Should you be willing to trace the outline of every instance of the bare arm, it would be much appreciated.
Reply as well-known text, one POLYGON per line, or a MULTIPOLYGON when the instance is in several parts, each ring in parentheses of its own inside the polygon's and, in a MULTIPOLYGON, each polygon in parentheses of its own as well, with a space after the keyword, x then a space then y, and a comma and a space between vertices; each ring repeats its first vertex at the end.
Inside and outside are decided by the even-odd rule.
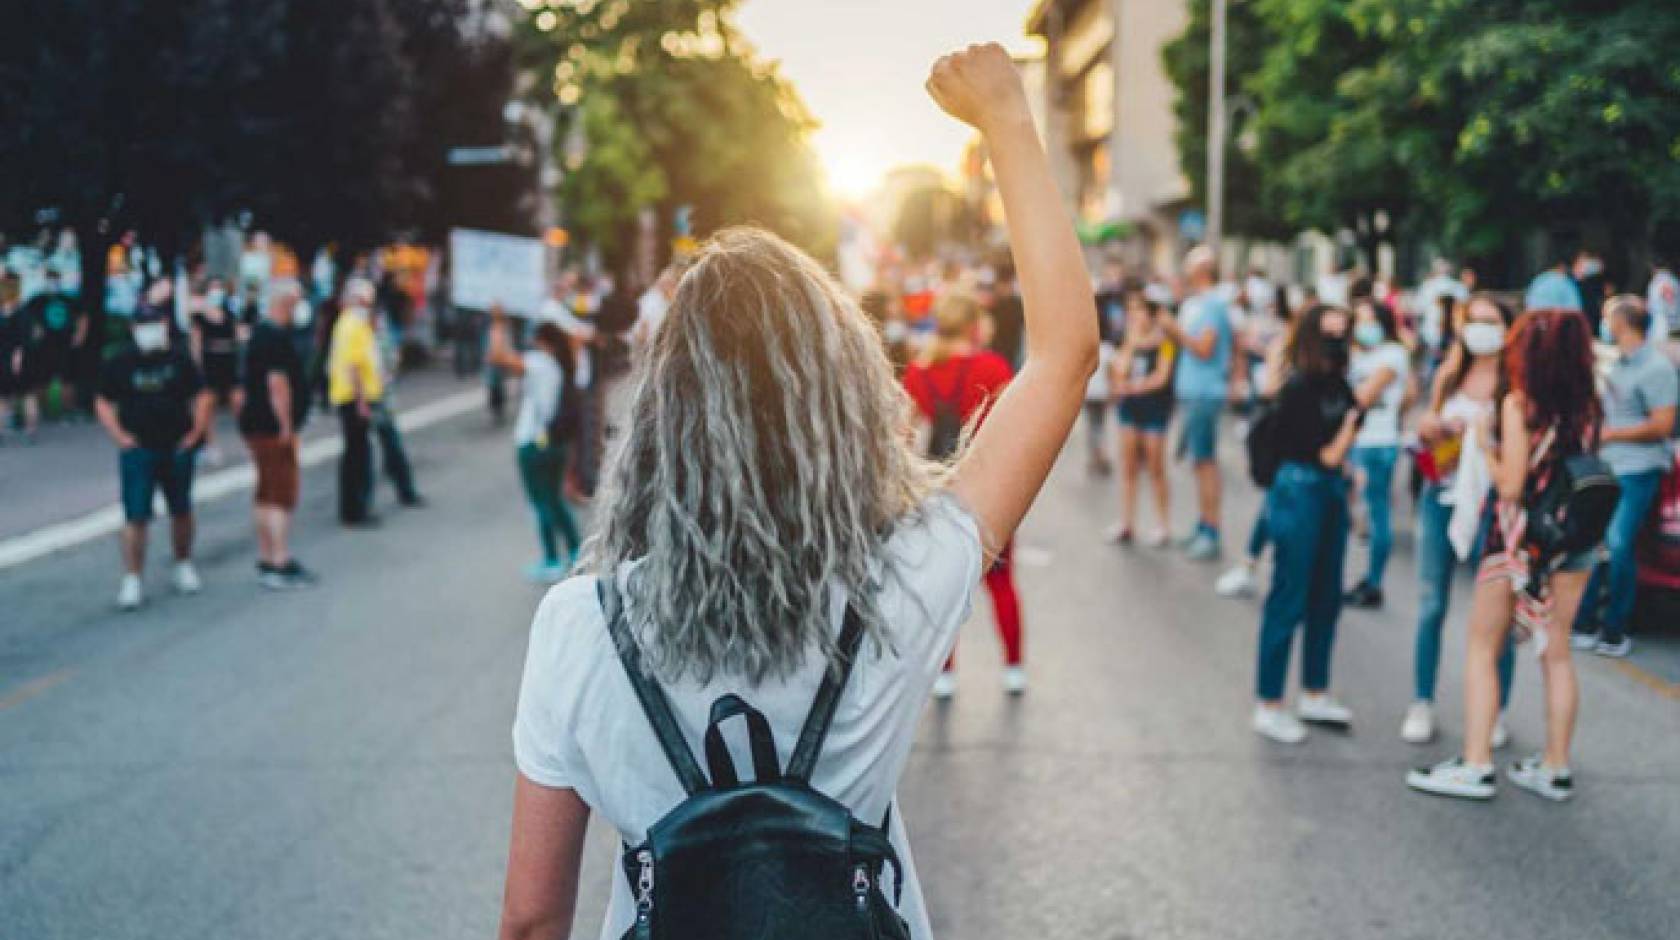
POLYGON ((927 89, 944 110, 980 130, 989 149, 1005 209, 1010 239, 1018 265, 1025 315, 1025 357, 1023 366, 982 425, 958 471, 952 490, 978 518, 989 554, 1000 551, 1031 506, 1080 411, 1087 382, 1097 366, 1099 341, 1094 301, 1080 247, 1031 120, 1020 78, 1006 52, 994 43, 947 56, 935 64, 927 89))
POLYGON ((1359 416, 1358 411, 1350 410, 1345 417, 1335 437, 1319 451, 1319 460, 1323 466, 1333 468, 1342 464, 1357 435, 1359 416))
POLYGON ((485 360, 491 365, 500 368, 514 376, 522 376, 525 370, 523 360, 512 347, 505 313, 498 307, 491 310, 492 321, 489 328, 488 347, 485 360))
POLYGON ((193 424, 187 435, 179 444, 179 449, 184 450, 194 447, 203 442, 208 432, 213 419, 215 402, 214 396, 206 389, 199 392, 195 397, 192 404, 192 412, 193 424))
POLYGON ((582 852, 590 811, 573 790, 545 788, 520 775, 517 780, 499 940, 564 940, 569 937, 575 909, 582 852))
POLYGON ((293 425, 292 392, 290 381, 285 372, 277 370, 269 373, 266 378, 266 384, 272 409, 275 415, 278 426, 278 436, 283 440, 291 438, 295 432, 293 425))
POLYGON ((1621 428, 1605 428, 1601 434, 1601 443, 1649 443, 1666 441, 1674 429, 1677 410, 1674 406, 1653 409, 1646 421, 1640 424, 1621 428))
POLYGON ((1521 497, 1527 473, 1529 457, 1529 443, 1524 401, 1518 393, 1510 393, 1503 400, 1498 418, 1501 430, 1499 445, 1497 449, 1485 433, 1481 443, 1498 496, 1507 499, 1516 499, 1521 497))
POLYGON ((1219 335, 1214 327, 1206 327, 1193 336, 1187 332, 1174 316, 1163 317, 1161 322, 1164 330, 1183 350, 1199 359, 1210 359, 1216 354, 1219 335))
POLYGON ((95 398, 95 412, 97 419, 106 432, 120 449, 126 450, 137 446, 137 442, 121 425, 116 409, 110 401, 102 396, 95 398))
POLYGON ((1394 369, 1385 366, 1380 368, 1355 390, 1355 396, 1361 408, 1369 408, 1373 406, 1391 383, 1397 379, 1397 374, 1394 369))

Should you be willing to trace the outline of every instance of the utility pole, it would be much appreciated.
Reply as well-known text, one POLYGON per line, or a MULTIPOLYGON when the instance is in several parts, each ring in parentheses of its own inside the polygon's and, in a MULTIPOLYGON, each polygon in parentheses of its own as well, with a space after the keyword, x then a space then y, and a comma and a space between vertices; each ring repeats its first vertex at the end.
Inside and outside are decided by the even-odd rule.
POLYGON ((1211 0, 1210 70, 1207 147, 1207 197, 1206 244, 1214 250, 1216 259, 1221 255, 1223 232, 1225 159, 1228 115, 1225 101, 1227 0, 1211 0))

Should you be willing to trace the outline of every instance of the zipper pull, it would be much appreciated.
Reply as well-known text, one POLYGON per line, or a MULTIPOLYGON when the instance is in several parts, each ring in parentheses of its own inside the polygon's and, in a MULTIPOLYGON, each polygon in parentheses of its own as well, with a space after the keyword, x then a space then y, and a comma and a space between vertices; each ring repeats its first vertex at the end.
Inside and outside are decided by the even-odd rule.
POLYGON ((871 886, 871 882, 868 871, 867 866, 860 864, 853 868, 852 887, 857 908, 860 913, 866 911, 868 906, 868 894, 871 886))
POLYGON ((638 926, 645 929, 649 923, 651 916, 654 875, 653 855, 650 849, 643 849, 638 852, 637 860, 640 867, 637 888, 636 905, 638 926))

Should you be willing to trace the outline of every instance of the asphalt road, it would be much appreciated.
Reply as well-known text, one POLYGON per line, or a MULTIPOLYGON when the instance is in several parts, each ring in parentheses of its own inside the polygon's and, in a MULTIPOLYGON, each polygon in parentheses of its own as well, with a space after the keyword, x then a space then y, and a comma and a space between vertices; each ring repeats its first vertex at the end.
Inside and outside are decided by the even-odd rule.
MULTIPOLYGON (((462 938, 494 935, 513 773, 508 732, 529 617, 541 595, 518 574, 534 551, 505 435, 474 413, 413 435, 410 442, 430 508, 398 511, 382 492, 383 527, 348 533, 332 525, 331 467, 308 471, 297 552, 324 575, 316 590, 266 595, 255 584, 244 500, 236 495, 202 508, 204 595, 172 598, 155 563, 152 602, 137 615, 115 613, 116 545, 104 539, 0 572, 0 936, 9 940, 164 938, 462 938)), ((1413 749, 1396 737, 1410 685, 1411 560, 1403 549, 1392 565, 1389 611, 1345 617, 1334 685, 1357 713, 1356 730, 1288 749, 1257 739, 1247 728, 1257 607, 1212 596, 1212 570, 1158 551, 1113 549, 1099 541, 1112 498, 1071 453, 1024 529, 1019 556, 1033 688, 1018 702, 998 692, 998 654, 984 600, 964 639, 961 692, 929 711, 900 793, 938 934, 950 938, 1668 938, 1680 937, 1680 703, 1601 659, 1583 659, 1578 800, 1558 807, 1509 788, 1488 806, 1415 796, 1400 781, 1406 766, 1447 752, 1455 741, 1413 749)), ((604 903, 613 835, 595 828, 576 937, 595 937, 604 903)), ((1538 746, 1539 679, 1525 657, 1513 709, 1514 754, 1538 746)), ((1456 728, 1461 620, 1454 618, 1442 682, 1448 728, 1456 728)), ((1246 525, 1253 499, 1240 485, 1233 529, 1246 525)))

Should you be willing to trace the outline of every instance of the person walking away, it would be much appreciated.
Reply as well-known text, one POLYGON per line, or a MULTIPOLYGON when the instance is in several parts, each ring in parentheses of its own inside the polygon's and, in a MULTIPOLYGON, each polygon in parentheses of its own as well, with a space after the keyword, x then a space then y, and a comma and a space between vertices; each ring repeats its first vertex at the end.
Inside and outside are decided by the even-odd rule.
POLYGON ((1647 288, 1646 303, 1651 322, 1648 335, 1651 342, 1662 344, 1667 342, 1673 329, 1680 328, 1680 278, 1676 278, 1671 261, 1665 257, 1659 257, 1654 263, 1653 274, 1647 288))
POLYGON ((1637 589, 1636 541, 1655 501, 1663 476, 1672 465, 1669 440, 1675 429, 1676 407, 1680 402, 1680 378, 1673 364, 1647 340, 1652 318, 1642 299, 1624 294, 1606 303, 1604 323, 1618 354, 1603 387, 1604 424, 1600 454, 1616 476, 1622 490, 1606 535, 1607 559, 1594 567, 1574 628, 1571 645, 1613 658, 1627 657, 1633 646, 1627 632, 1637 589))
POLYGON ((260 584, 268 590, 283 590, 315 583, 315 576, 291 553, 289 537, 300 494, 299 433, 309 416, 306 370, 293 341, 294 316, 302 300, 300 287, 294 282, 276 287, 264 320, 253 329, 246 354, 238 428, 250 453, 256 477, 252 516, 258 547, 258 575, 260 584))
POLYGON ((1131 543, 1135 529, 1139 478, 1147 468, 1155 503, 1156 527, 1146 541, 1152 547, 1165 546, 1169 541, 1169 490, 1165 464, 1165 439, 1173 402, 1171 385, 1176 351, 1159 324, 1166 315, 1163 303, 1151 299, 1141 286, 1127 293, 1126 340, 1113 362, 1111 380, 1119 398, 1118 414, 1121 479, 1121 516, 1111 540, 1123 545, 1131 543))
MULTIPOLYGON (((1011 381, 1011 371, 1000 355, 977 347, 976 338, 982 312, 978 299, 959 290, 943 294, 934 305, 935 335, 923 359, 910 365, 903 378, 903 385, 928 428, 928 458, 948 462, 959 454, 966 427, 986 419, 986 412, 1011 381)), ((983 580, 991 599, 998 632, 1004 651, 1004 687, 1010 694, 1021 694, 1026 688, 1020 606, 1012 569, 1013 543, 1005 543, 983 580)), ((953 650, 933 687, 934 696, 946 699, 955 693, 957 685, 953 650)))
MULTIPOLYGON (((1026 362, 952 468, 924 460, 902 433, 908 408, 874 332, 850 298, 819 264, 771 234, 744 229, 722 231, 698 253, 655 343, 587 562, 590 574, 554 587, 536 614, 512 733, 518 768, 500 938, 514 940, 565 935, 573 919, 587 819, 597 812, 635 849, 615 876, 602 938, 618 938, 640 921, 648 937, 675 937, 704 928, 710 934, 818 939, 859 934, 815 932, 807 897, 870 913, 872 934, 915 940, 932 937, 902 814, 891 805, 931 686, 957 634, 986 561, 1007 544, 1066 442, 1098 353, 1093 304, 1076 237, 1033 128, 1024 92, 1007 53, 994 43, 941 59, 929 84, 936 101, 981 131, 993 161, 1020 270, 1026 311, 1026 362), (757 739, 754 786, 824 808, 873 849, 838 880, 803 879, 800 865, 759 864, 747 873, 734 861, 747 852, 771 864, 787 854, 738 825, 703 848, 703 885, 681 867, 680 850, 648 829, 691 794, 707 800, 735 780, 719 724, 743 714, 757 739), (708 909, 705 924, 669 920, 690 897, 708 909), (703 737, 717 742, 709 780, 691 754, 703 737), (827 704, 801 735, 820 685, 827 704), (887 880, 881 859, 892 855, 902 869, 887 880), (775 756, 793 753, 786 777, 775 756)), ((800 820, 789 833, 802 846, 809 825, 800 820)))
POLYGON ((1568 458, 1593 451, 1601 422, 1600 402, 1594 392, 1593 353, 1584 317, 1574 310, 1553 309, 1526 312, 1515 324, 1505 359, 1507 389, 1500 404, 1496 427, 1477 437, 1496 487, 1496 520, 1491 526, 1472 604, 1465 672, 1465 728, 1462 755, 1408 773, 1407 784, 1423 792, 1460 798, 1489 799, 1497 794, 1497 778, 1491 755, 1492 730, 1498 717, 1497 658, 1510 632, 1535 638, 1541 664, 1545 707, 1546 745, 1541 754, 1511 764, 1507 776, 1513 784, 1556 802, 1569 799, 1575 792, 1569 757, 1578 709, 1578 689, 1569 636, 1598 550, 1580 551, 1541 568, 1526 525, 1529 512, 1568 458))
POLYGON ((1344 600, 1349 607, 1374 610, 1383 606, 1383 578, 1393 541, 1391 504, 1394 474, 1400 452, 1402 417, 1409 381, 1409 353, 1400 341, 1396 318, 1390 307, 1372 299, 1355 304, 1353 335, 1355 349, 1349 375, 1359 403, 1366 413, 1349 459, 1359 474, 1370 535, 1370 548, 1366 575, 1349 590, 1344 600))
POLYGON ((1524 300, 1524 310, 1559 309, 1580 312, 1585 308, 1580 288, 1570 274, 1570 257, 1567 252, 1559 251, 1553 257, 1551 265, 1535 277, 1527 289, 1524 300))
MULTIPOLYGON (((1490 422, 1506 387, 1502 353, 1515 316, 1511 309, 1491 296, 1478 294, 1467 305, 1466 319, 1433 382, 1427 408, 1417 422, 1419 472, 1424 481, 1418 496, 1415 526, 1416 564, 1419 582, 1418 616, 1414 646, 1414 699, 1403 719, 1400 738, 1410 744, 1423 744, 1435 739, 1437 724, 1435 704, 1443 628, 1451 600, 1453 579, 1460 561, 1448 533, 1455 513, 1473 513, 1482 518, 1477 528, 1486 530, 1486 494, 1478 495, 1470 505, 1457 504, 1457 472, 1468 429, 1490 422)), ((1492 732, 1492 748, 1502 749, 1510 739, 1504 714, 1509 701, 1514 665, 1513 646, 1508 640, 1499 652, 1496 664, 1499 710, 1492 732)), ((1482 537, 1464 561, 1474 565, 1482 537)))
POLYGON ((1219 291, 1215 256, 1207 246, 1197 246, 1187 254, 1184 264, 1192 295, 1182 303, 1178 319, 1162 318, 1161 325, 1179 353, 1175 385, 1181 421, 1179 452, 1193 463, 1197 489, 1197 523, 1185 542, 1186 556, 1196 560, 1214 560, 1220 556, 1220 519, 1221 487, 1217 457, 1218 428, 1228 394, 1233 338, 1227 306, 1219 291))
POLYGON ((989 310, 992 327, 988 347, 1007 361, 1012 371, 1019 369, 1023 353, 1024 327, 1024 313, 1013 262, 1009 261, 997 266, 992 303, 989 310))
POLYGON ((371 503, 373 493, 371 425, 373 403, 383 396, 383 382, 377 360, 377 343, 369 318, 369 306, 374 298, 372 284, 358 277, 346 283, 342 308, 332 329, 328 358, 328 400, 338 414, 343 442, 338 474, 340 522, 353 526, 372 524, 371 503))
POLYGON ((154 493, 162 490, 170 517, 174 563, 172 585, 179 594, 195 594, 203 586, 191 559, 194 532, 191 492, 197 451, 207 432, 213 406, 197 367, 186 351, 172 347, 169 321, 159 311, 147 309, 137 313, 133 329, 133 344, 105 364, 95 405, 96 418, 119 448, 120 493, 125 522, 121 537, 124 572, 116 601, 121 610, 136 610, 144 601, 143 577, 148 524, 152 517, 154 493))
POLYGON ((73 299, 62 290, 59 272, 50 268, 44 271, 44 289, 25 303, 23 314, 32 324, 31 331, 37 338, 32 350, 25 355, 31 360, 30 376, 36 400, 48 396, 54 382, 58 382, 60 398, 60 414, 67 417, 75 415, 77 406, 77 389, 76 368, 78 353, 87 339, 88 321, 73 299))
POLYGON ((34 324, 23 312, 20 284, 16 276, 6 272, 0 275, 0 443, 4 443, 14 431, 15 407, 20 404, 24 423, 23 434, 26 441, 33 442, 37 436, 40 415, 38 398, 33 394, 26 355, 32 345, 34 324))
POLYGON ((1343 308, 1319 305, 1304 311, 1293 330, 1287 353, 1288 376, 1277 393, 1277 413, 1270 430, 1280 462, 1265 502, 1266 532, 1274 547, 1275 559, 1271 583, 1263 606, 1257 652, 1256 706, 1251 724, 1258 734, 1280 743, 1299 744, 1308 736, 1304 721, 1346 729, 1352 722, 1351 711, 1330 695, 1331 658, 1342 601, 1342 570, 1349 528, 1346 480, 1341 467, 1354 442, 1362 415, 1347 379, 1349 315, 1343 308), (1283 706, 1291 650, 1296 632, 1301 632, 1302 691, 1293 714, 1283 706))
POLYGON ((519 475, 537 524, 542 560, 526 569, 527 578, 538 583, 557 583, 570 572, 582 542, 578 525, 562 494, 568 442, 563 420, 567 406, 570 347, 567 337, 554 321, 539 322, 533 332, 533 348, 522 353, 514 351, 505 314, 498 308, 492 311, 488 353, 489 361, 509 375, 521 378, 520 402, 513 433, 519 475), (563 555, 559 540, 566 542, 563 555))

